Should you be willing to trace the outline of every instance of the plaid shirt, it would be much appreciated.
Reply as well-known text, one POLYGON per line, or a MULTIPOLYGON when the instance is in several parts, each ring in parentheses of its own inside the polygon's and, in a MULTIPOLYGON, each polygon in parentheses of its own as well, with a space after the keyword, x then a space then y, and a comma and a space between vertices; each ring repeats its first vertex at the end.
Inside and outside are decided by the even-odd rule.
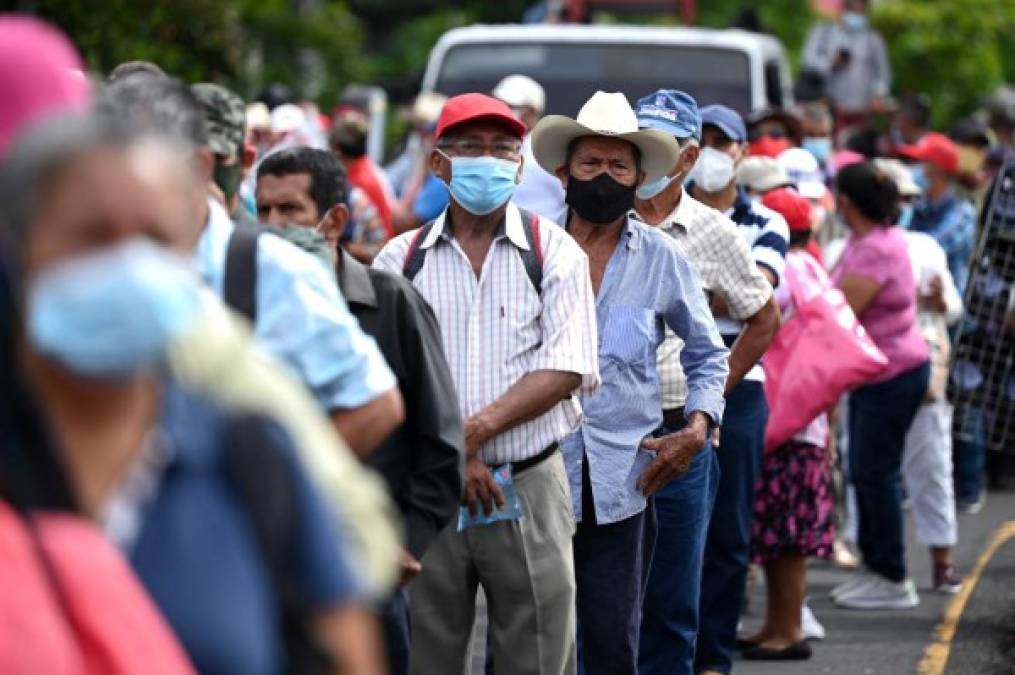
POLYGON ((947 256, 948 267, 960 295, 964 296, 969 274, 970 264, 976 244, 976 228, 977 212, 972 203, 950 192, 934 203, 924 199, 916 206, 910 228, 912 230, 929 234, 941 245, 947 256))
MULTIPOLYGON (((593 394, 599 387, 595 301, 591 287, 587 257, 565 230, 540 217, 539 230, 543 253, 542 294, 534 289, 516 248, 529 248, 518 208, 509 204, 504 222, 489 249, 478 279, 466 254, 455 239, 445 210, 419 245, 427 256, 413 283, 431 305, 441 327, 444 348, 455 383, 463 420, 490 405, 526 374, 538 370, 558 370, 582 375, 581 394, 593 394)), ((549 411, 492 439, 480 451, 480 458, 490 466, 530 458, 579 427, 583 414, 576 395, 553 406, 549 411)), ((373 263, 376 268, 401 275, 414 231, 398 236, 387 244, 373 263)))
MULTIPOLYGON (((750 249, 734 223, 720 212, 692 198, 685 189, 675 210, 658 227, 677 240, 701 279, 707 293, 721 294, 726 301, 732 318, 742 320, 753 316, 767 303, 773 292, 772 287, 756 266, 750 249)), ((687 397, 687 380, 680 363, 680 353, 684 343, 668 329, 665 339, 657 352, 658 367, 663 410, 669 410, 683 406, 687 397)))

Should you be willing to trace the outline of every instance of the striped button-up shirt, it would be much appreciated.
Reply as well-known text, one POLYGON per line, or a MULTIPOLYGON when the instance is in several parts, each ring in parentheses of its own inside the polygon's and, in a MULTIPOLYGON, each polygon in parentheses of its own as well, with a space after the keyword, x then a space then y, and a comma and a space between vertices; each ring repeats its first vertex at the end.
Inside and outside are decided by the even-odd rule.
MULTIPOLYGON (((539 237, 543 251, 542 292, 534 289, 517 249, 529 249, 519 209, 510 203, 503 223, 489 249, 478 279, 468 258, 454 237, 446 210, 418 246, 425 252, 424 263, 412 282, 432 306, 441 327, 444 347, 455 383, 463 419, 469 417, 493 403, 526 374, 540 370, 557 370, 581 375, 581 393, 589 394, 598 388, 596 316, 587 258, 568 233, 549 221, 539 219, 539 237)), ((480 449, 480 459, 491 465, 531 458, 578 427, 582 411, 576 396, 571 396, 538 417, 497 436, 480 449)), ((374 267, 401 275, 415 231, 391 240, 376 258, 374 267)))
MULTIPOLYGON (((734 223, 720 212, 692 198, 685 189, 675 210, 660 224, 659 229, 672 237, 678 242, 697 273, 706 291, 720 294, 727 302, 731 316, 736 319, 746 319, 757 313, 769 300, 773 293, 773 287, 757 268, 750 249, 734 223)), ((680 355, 683 342, 668 330, 666 339, 658 351, 658 361, 663 409, 669 410, 683 406, 687 397, 687 381, 681 365, 680 355)))
POLYGON ((582 519, 582 462, 588 461, 597 524, 617 522, 643 511, 647 501, 635 483, 654 455, 639 446, 663 421, 655 353, 664 338, 664 327, 673 330, 687 342, 680 356, 688 375, 687 412, 703 411, 718 425, 725 406, 723 393, 728 371, 728 352, 718 334, 697 274, 672 239, 631 217, 607 265, 596 302, 600 338, 599 359, 603 382, 599 392, 581 397, 586 418, 578 432, 566 438, 562 444, 576 518, 582 519))

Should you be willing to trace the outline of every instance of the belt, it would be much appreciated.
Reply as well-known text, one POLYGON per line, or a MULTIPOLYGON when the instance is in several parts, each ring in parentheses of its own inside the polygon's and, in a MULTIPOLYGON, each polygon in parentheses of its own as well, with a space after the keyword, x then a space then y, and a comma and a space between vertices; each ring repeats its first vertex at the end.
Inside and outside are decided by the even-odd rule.
POLYGON ((664 425, 671 431, 678 431, 682 429, 688 424, 685 415, 685 411, 683 407, 673 409, 667 410, 663 410, 663 417, 664 425))
POLYGON ((555 442, 533 457, 518 461, 511 462, 512 473, 517 474, 533 467, 539 464, 552 456, 559 448, 559 444, 555 442))

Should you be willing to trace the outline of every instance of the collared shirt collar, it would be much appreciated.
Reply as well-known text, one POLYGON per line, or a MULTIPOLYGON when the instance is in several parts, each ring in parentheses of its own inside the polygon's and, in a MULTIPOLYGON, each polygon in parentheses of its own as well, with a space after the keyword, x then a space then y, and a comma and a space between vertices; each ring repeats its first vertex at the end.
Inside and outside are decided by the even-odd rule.
POLYGON ((681 195, 676 207, 659 225, 662 230, 670 229, 677 226, 686 232, 689 228, 689 224, 694 220, 692 198, 689 191, 686 186, 682 188, 681 195))
MULTIPOLYGON (((529 250, 529 245, 524 230, 520 211, 514 204, 509 202, 504 217, 499 224, 495 238, 506 235, 509 240, 517 247, 524 250, 529 250)), ((433 246, 441 237, 449 241, 452 236, 452 225, 449 221, 450 205, 434 222, 434 226, 420 244, 420 248, 425 250, 433 246)))
POLYGON ((746 191, 742 186, 738 186, 736 196, 732 207, 725 212, 725 215, 738 224, 745 221, 746 217, 752 210, 752 202, 746 191))
POLYGON ((340 250, 341 264, 338 275, 338 281, 341 292, 348 303, 364 305, 376 309, 378 305, 377 296, 370 278, 368 269, 344 250, 340 250))

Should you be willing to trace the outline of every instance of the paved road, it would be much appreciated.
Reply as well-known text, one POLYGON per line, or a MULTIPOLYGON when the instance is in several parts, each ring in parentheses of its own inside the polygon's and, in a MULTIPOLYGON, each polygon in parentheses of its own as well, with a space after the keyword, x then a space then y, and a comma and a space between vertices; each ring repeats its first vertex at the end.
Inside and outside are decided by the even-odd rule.
MULTIPOLYGON (((822 565, 814 566, 808 575, 812 608, 829 633, 825 641, 814 644, 814 658, 805 663, 735 663, 734 673, 740 675, 914 675, 953 598, 934 594, 929 590, 931 571, 927 553, 910 538, 908 553, 911 572, 922 595, 919 608, 902 612, 859 612, 835 608, 827 597, 828 590, 849 576, 846 572, 822 565)), ((925 662, 931 669, 919 675, 1015 675, 1015 540, 1014 536, 999 546, 973 588, 957 621, 955 635, 948 645, 948 659, 925 662)), ((992 492, 983 511, 975 516, 960 516, 960 541, 955 560, 962 573, 969 573, 1004 523, 1015 521, 1015 492, 992 492)), ((760 623, 764 609, 764 590, 760 582, 751 595, 751 605, 744 625, 749 630, 760 623)), ((482 675, 483 634, 485 622, 481 606, 474 651, 474 675, 482 675)))

